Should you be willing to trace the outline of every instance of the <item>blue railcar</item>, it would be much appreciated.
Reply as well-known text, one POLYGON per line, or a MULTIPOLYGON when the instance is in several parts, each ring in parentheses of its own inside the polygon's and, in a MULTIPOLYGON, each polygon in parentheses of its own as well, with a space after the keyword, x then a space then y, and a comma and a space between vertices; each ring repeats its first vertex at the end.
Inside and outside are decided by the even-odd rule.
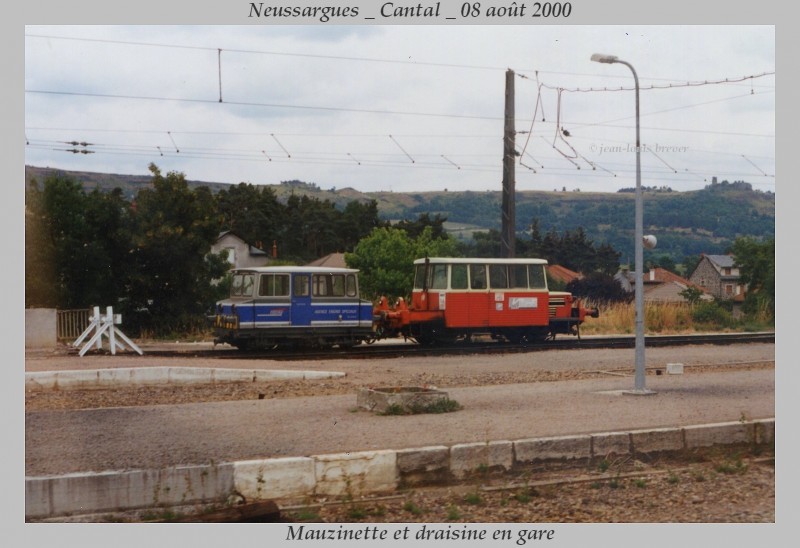
POLYGON ((243 268, 232 271, 232 284, 229 298, 218 302, 213 320, 216 343, 228 343, 241 349, 271 348, 279 346, 348 347, 373 338, 373 303, 360 299, 357 270, 342 268, 280 266, 243 268))

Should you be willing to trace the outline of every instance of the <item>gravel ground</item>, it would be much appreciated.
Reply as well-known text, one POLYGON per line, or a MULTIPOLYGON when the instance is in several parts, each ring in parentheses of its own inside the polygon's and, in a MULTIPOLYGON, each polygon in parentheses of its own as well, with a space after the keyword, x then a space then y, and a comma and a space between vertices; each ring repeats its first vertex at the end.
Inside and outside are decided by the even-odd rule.
MULTIPOLYGON (((26 371, 87 369, 113 367, 177 366, 345 371, 343 379, 131 388, 26 393, 26 474, 32 462, 41 470, 59 469, 59 461, 75 450, 95 453, 105 439, 49 435, 38 427, 53 422, 56 433, 60 420, 74 420, 103 438, 109 425, 94 422, 112 416, 135 415, 136 408, 155 416, 176 409, 186 413, 186 427, 213 418, 227 409, 219 406, 262 399, 300 403, 304 406, 349 394, 364 386, 434 386, 445 388, 478 390, 533 387, 547 383, 553 393, 581 381, 603 383, 613 378, 632 388, 632 350, 594 350, 590 351, 545 352, 508 356, 470 356, 376 360, 340 360, 305 362, 274 362, 262 360, 212 360, 170 359, 141 356, 88 356, 32 354, 26 357, 26 371), (37 435, 53 440, 34 443, 37 435)), ((775 522, 774 460, 770 449, 756 456, 743 447, 724 453, 683 455, 681 459, 650 462, 629 461, 601 464, 561 471, 538 470, 526 478, 489 478, 448 488, 420 489, 382 500, 350 500, 341 505, 319 500, 303 501, 302 507, 285 511, 286 519, 334 522, 619 522, 775 522)), ((648 386, 668 381, 683 382, 682 397, 692 398, 691 379, 727 378, 729 372, 746 380, 748 371, 760 378, 774 369, 774 344, 648 348, 648 386), (657 370, 672 362, 685 363, 684 379, 657 377, 657 370)), ((738 417, 759 395, 727 387, 730 393, 712 394, 721 401, 732 396, 736 402, 728 412, 738 417)), ((458 424, 465 431, 480 429, 480 435, 492 439, 491 406, 474 415, 480 425, 458 424)), ((408 431, 397 438, 397 446, 413 446, 415 432, 427 418, 406 421, 408 431)), ((174 451, 173 439, 130 440, 137 445, 146 440, 166 456, 174 451)), ((687 424, 707 423, 703 416, 687 409, 687 424)), ((198 454, 210 454, 209 440, 196 440, 198 454)), ((459 421, 470 420, 467 412, 458 412, 459 421)), ((305 444, 314 432, 299 434, 305 444)), ((327 421, 321 421, 318 428, 332 430, 327 421)), ((655 406, 648 406, 650 413, 664 412, 655 406)), ((358 424, 362 417, 342 417, 358 424)))
POLYGON ((647 463, 629 460, 551 472, 539 472, 529 476, 490 481, 478 481, 452 487, 412 490, 391 498, 356 499, 332 504, 327 500, 315 500, 300 506, 287 506, 281 514, 289 521, 334 522, 458 522, 481 523, 513 522, 522 523, 770 523, 775 521, 775 480, 774 455, 769 450, 753 455, 748 448, 731 448, 731 450, 696 452, 690 456, 666 458, 647 463))

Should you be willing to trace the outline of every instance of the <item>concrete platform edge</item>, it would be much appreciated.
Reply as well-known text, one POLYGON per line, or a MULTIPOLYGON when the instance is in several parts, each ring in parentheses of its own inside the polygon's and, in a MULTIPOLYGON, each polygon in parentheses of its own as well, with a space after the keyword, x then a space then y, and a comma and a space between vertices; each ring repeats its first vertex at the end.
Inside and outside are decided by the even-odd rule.
POLYGON ((29 372, 25 372, 25 391, 34 391, 83 389, 131 386, 183 384, 209 384, 231 382, 261 382, 277 380, 339 378, 346 376, 344 372, 318 371, 265 370, 155 366, 149 367, 29 372))
POLYGON ((57 476, 26 477, 25 515, 28 520, 194 504, 209 505, 241 500, 300 498, 321 494, 356 496, 393 491, 402 486, 445 483, 488 471, 506 471, 537 462, 561 460, 606 458, 610 455, 653 453, 741 443, 770 444, 775 442, 775 418, 756 420, 543 438, 436 446, 395 450, 381 450, 300 457, 258 459, 217 464, 173 467, 159 470, 134 470, 76 473, 57 476))

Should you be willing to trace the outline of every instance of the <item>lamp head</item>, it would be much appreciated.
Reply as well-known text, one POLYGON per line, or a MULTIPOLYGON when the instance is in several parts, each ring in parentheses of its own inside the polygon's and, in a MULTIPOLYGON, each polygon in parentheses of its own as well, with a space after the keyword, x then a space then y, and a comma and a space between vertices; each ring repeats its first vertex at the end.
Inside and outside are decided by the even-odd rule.
POLYGON ((596 53, 591 56, 591 61, 610 64, 618 61, 618 56, 596 53))

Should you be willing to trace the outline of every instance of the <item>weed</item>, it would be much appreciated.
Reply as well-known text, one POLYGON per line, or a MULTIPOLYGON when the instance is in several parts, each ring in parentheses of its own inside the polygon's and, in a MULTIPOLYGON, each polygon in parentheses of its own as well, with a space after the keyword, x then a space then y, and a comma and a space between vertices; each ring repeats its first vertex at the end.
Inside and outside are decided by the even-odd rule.
POLYGON ((447 520, 453 521, 461 518, 461 514, 458 506, 451 504, 448 508, 447 516, 447 520))
POLYGON ((438 414, 452 412, 462 409, 462 407, 457 401, 447 398, 443 398, 427 404, 413 404, 408 406, 404 406, 399 404, 391 404, 379 415, 401 415, 424 414, 438 414))
POLYGON ((696 471, 693 476, 693 477, 696 482, 702 482, 706 481, 706 478, 704 474, 700 471, 696 471))
POLYGON ((638 479, 634 480, 634 485, 639 488, 646 488, 647 484, 646 480, 639 478, 641 479, 638 479))
POLYGON ((304 509, 299 511, 295 514, 295 518, 299 521, 315 521, 315 522, 320 520, 320 515, 315 511, 311 509, 304 509))
POLYGON ((356 519, 361 519, 366 518, 368 514, 367 510, 359 506, 354 505, 348 510, 347 514, 349 518, 356 519))
POLYGON ((610 466, 610 462, 606 459, 604 459, 598 464, 598 468, 600 472, 606 472, 610 466))
POLYGON ((480 505, 484 503, 483 499, 480 494, 481 493, 476 492, 472 492, 467 494, 464 498, 464 502, 473 505, 480 505))
POLYGON ((400 404, 391 404, 382 412, 378 414, 388 416, 395 415, 405 415, 409 414, 408 410, 400 404))
POLYGON ((717 472, 725 474, 740 474, 746 472, 748 467, 741 459, 742 458, 738 458, 732 462, 728 461, 719 464, 714 468, 717 472))
POLYGON ((531 498, 531 496, 526 492, 521 492, 514 495, 513 498, 517 501, 523 504, 526 504, 530 502, 531 498))
POLYGON ((675 484, 679 483, 680 479, 677 475, 671 472, 667 478, 667 482, 674 485, 675 484))
POLYGON ((412 501, 406 501, 403 506, 404 510, 412 514, 417 516, 423 514, 424 512, 419 506, 412 501))

